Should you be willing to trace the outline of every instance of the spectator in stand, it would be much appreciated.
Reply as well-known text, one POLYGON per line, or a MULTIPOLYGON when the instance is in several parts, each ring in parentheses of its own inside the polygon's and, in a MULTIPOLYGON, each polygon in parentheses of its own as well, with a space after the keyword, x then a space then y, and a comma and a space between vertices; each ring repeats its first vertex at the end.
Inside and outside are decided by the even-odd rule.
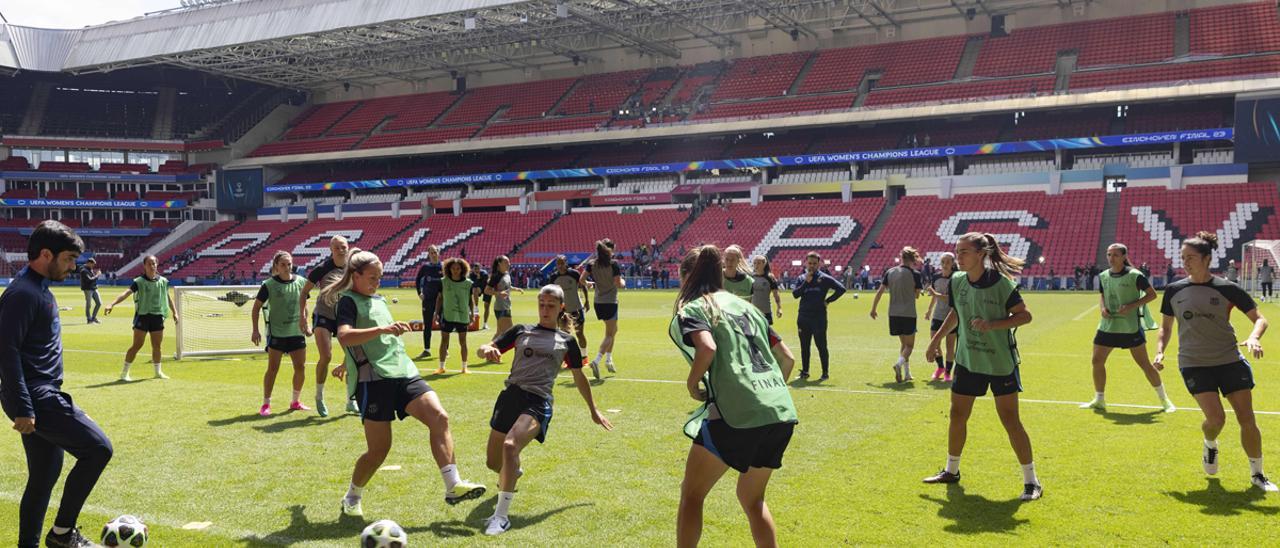
POLYGON ((734 223, 732 218, 728 218, 726 223, 727 225, 727 229, 732 231, 734 227, 734 223))
POLYGON ((1169 263, 1166 268, 1165 283, 1166 285, 1173 282, 1176 274, 1171 263, 1169 263))

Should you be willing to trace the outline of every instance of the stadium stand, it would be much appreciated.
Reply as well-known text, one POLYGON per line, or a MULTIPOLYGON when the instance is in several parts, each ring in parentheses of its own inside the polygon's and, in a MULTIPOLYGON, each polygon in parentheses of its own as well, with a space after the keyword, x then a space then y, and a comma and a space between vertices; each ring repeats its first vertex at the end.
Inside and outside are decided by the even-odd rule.
POLYGON ((590 75, 582 78, 556 110, 556 114, 566 115, 603 113, 615 111, 639 89, 641 83, 652 73, 648 70, 628 71, 590 75))
POLYGON ((1116 222, 1116 239, 1127 244, 1132 263, 1146 263, 1161 272, 1169 263, 1181 267, 1179 242, 1201 230, 1218 232, 1220 248, 1214 252, 1213 268, 1223 268, 1227 264, 1219 259, 1228 255, 1238 257, 1240 245, 1253 239, 1280 239, 1280 222, 1276 216, 1280 201, 1280 195, 1274 182, 1222 185, 1194 185, 1177 191, 1160 188, 1128 188, 1122 191, 1116 222))
POLYGON ((789 90, 811 55, 808 51, 783 54, 745 58, 735 61, 723 75, 711 96, 710 101, 717 102, 728 100, 783 96, 789 90))
POLYGON ((1280 51, 1280 22, 1274 2, 1258 2, 1246 4, 1228 5, 1191 10, 1189 14, 1190 32, 1190 52, 1195 53, 1206 53, 1228 55, 1280 51))
POLYGON ((115 92, 58 86, 51 89, 43 119, 42 134, 49 135, 98 137, 105 136, 140 138, 151 136, 156 108, 157 92, 145 92, 123 91, 115 92))
POLYGON ((1077 66, 1083 67, 1139 64, 1167 60, 1173 56, 1174 17, 1172 13, 1157 14, 1015 29, 1005 37, 987 37, 974 67, 974 76, 998 77, 1047 73, 1053 72, 1058 53, 1070 49, 1078 52, 1077 66))
POLYGON ((531 240, 512 258, 512 262, 524 264, 543 264, 561 253, 594 253, 596 240, 607 237, 614 241, 618 253, 617 260, 623 263, 631 262, 628 251, 642 244, 648 244, 651 238, 661 242, 665 241, 679 225, 689 218, 691 212, 668 208, 644 209, 640 214, 623 214, 616 211, 580 211, 562 216, 531 240))
POLYGON ((846 110, 852 107, 854 93, 839 94, 756 101, 713 104, 705 111, 694 114, 690 119, 701 120, 720 118, 729 118, 752 117, 785 114, 801 114, 819 111, 846 110))
POLYGON ((287 140, 308 139, 320 137, 332 126, 354 109, 360 102, 354 101, 343 102, 315 105, 296 118, 291 129, 286 132, 283 139, 287 140))
POLYGON ((523 215, 501 212, 466 213, 460 216, 446 215, 435 215, 420 220, 403 230, 394 238, 374 249, 375 253, 384 258, 387 274, 410 278, 414 275, 430 244, 439 246, 442 252, 453 257, 464 251, 473 268, 490 268, 488 261, 499 255, 512 253, 515 247, 554 219, 554 211, 532 211, 523 215))

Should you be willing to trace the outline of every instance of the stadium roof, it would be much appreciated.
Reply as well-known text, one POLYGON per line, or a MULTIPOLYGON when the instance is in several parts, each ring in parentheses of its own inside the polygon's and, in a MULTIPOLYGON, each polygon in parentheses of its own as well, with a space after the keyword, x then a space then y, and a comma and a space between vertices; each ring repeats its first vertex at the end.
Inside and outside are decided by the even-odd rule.
POLYGON ((518 1, 480 0, 189 0, 194 6, 71 31, 0 25, 0 68, 78 73, 103 72, 138 66, 170 65, 285 87, 313 90, 348 83, 414 82, 433 76, 501 69, 535 69, 551 64, 589 62, 601 51, 624 48, 674 63, 681 58, 683 47, 712 45, 733 56, 740 34, 776 28, 796 36, 817 36, 820 31, 880 30, 918 21, 975 14, 1007 13, 1034 6, 1064 6, 1093 0, 547 0, 518 1))

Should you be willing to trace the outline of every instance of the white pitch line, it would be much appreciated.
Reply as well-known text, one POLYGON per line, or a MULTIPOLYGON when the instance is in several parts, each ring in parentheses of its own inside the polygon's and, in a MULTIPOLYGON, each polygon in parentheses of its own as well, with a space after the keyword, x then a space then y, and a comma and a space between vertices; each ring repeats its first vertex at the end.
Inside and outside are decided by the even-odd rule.
POLYGON ((1084 318, 1091 313, 1099 309, 1099 304, 1095 304, 1090 307, 1079 314, 1072 319, 1072 321, 1078 321, 1084 318))

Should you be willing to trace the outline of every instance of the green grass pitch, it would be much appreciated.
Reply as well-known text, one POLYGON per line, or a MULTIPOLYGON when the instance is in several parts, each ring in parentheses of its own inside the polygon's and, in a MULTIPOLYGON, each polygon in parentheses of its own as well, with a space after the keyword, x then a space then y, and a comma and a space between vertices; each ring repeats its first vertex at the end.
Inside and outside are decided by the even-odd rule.
MULTIPOLYGON (((679 485, 689 442, 679 430, 693 402, 682 385, 688 367, 665 336, 674 292, 623 292, 621 328, 615 354, 619 370, 593 389, 617 430, 608 433, 591 422, 567 374, 557 385, 556 415, 546 445, 532 444, 523 455, 525 474, 512 509, 513 530, 491 541, 480 532, 495 503, 496 475, 483 467, 489 415, 509 364, 474 367, 475 374, 427 377, 449 411, 462 475, 491 487, 485 498, 450 507, 443 503, 441 480, 426 445, 427 429, 417 422, 398 422, 388 471, 379 472, 365 492, 366 521, 339 519, 338 503, 364 441, 357 417, 342 414, 341 384, 330 382, 327 401, 335 416, 321 419, 312 411, 257 417, 265 357, 173 362, 172 328, 165 345, 167 381, 115 382, 129 337, 131 307, 123 306, 102 325, 85 325, 80 292, 69 287, 57 291, 63 314, 67 393, 102 425, 115 444, 115 455, 81 517, 80 526, 94 538, 103 523, 121 513, 135 514, 151 525, 153 546, 354 546, 365 523, 391 518, 408 529, 411 545, 666 546, 673 544, 679 485)), ((938 470, 945 457, 948 391, 922 380, 894 385, 890 365, 897 348, 884 320, 869 320, 870 294, 848 295, 831 308, 832 380, 795 386, 800 421, 783 466, 770 485, 768 498, 782 545, 988 545, 1004 542, 1046 545, 1264 544, 1277 530, 1280 496, 1267 499, 1248 483, 1248 467, 1231 420, 1222 436, 1221 472, 1207 480, 1200 467, 1200 414, 1173 367, 1162 374, 1179 412, 1163 415, 1138 368, 1119 352, 1112 357, 1106 415, 1076 408, 1092 395, 1089 356, 1097 315, 1095 293, 1027 294, 1034 321, 1019 332, 1024 386, 1022 416, 1031 436, 1046 497, 1031 504, 1018 503, 1022 476, 988 397, 974 409, 960 487, 922 485, 919 479, 938 470)), ((727 475, 708 501, 703 540, 707 546, 749 546, 751 536, 727 475)), ((0 435, 0 543, 13 543, 25 473, 19 436, 0 435)), ((1280 476, 1280 376, 1268 358, 1256 361, 1255 402, 1272 473, 1280 476)), ((400 320, 417 316, 417 301, 409 291, 388 290, 400 320)), ((798 356, 794 322, 795 301, 787 296, 779 331, 798 356)), ((515 296, 516 321, 535 321, 535 295, 515 296)), ((277 381, 274 402, 283 410, 290 390, 287 367, 277 381)), ((917 379, 929 376, 922 336, 913 363, 917 379)), ((422 349, 418 334, 408 334, 407 347, 413 355, 422 349)), ((589 341, 599 342, 602 324, 588 322, 589 341)), ((304 402, 313 395, 311 347, 304 402)), ((133 374, 149 377, 145 350, 133 374)), ((494 333, 472 333, 472 350, 494 333)), ((1248 332, 1245 318, 1235 315, 1237 333, 1248 332)), ((1262 341, 1279 353, 1276 334, 1262 341)), ((435 363, 419 363, 428 374, 435 363)))

